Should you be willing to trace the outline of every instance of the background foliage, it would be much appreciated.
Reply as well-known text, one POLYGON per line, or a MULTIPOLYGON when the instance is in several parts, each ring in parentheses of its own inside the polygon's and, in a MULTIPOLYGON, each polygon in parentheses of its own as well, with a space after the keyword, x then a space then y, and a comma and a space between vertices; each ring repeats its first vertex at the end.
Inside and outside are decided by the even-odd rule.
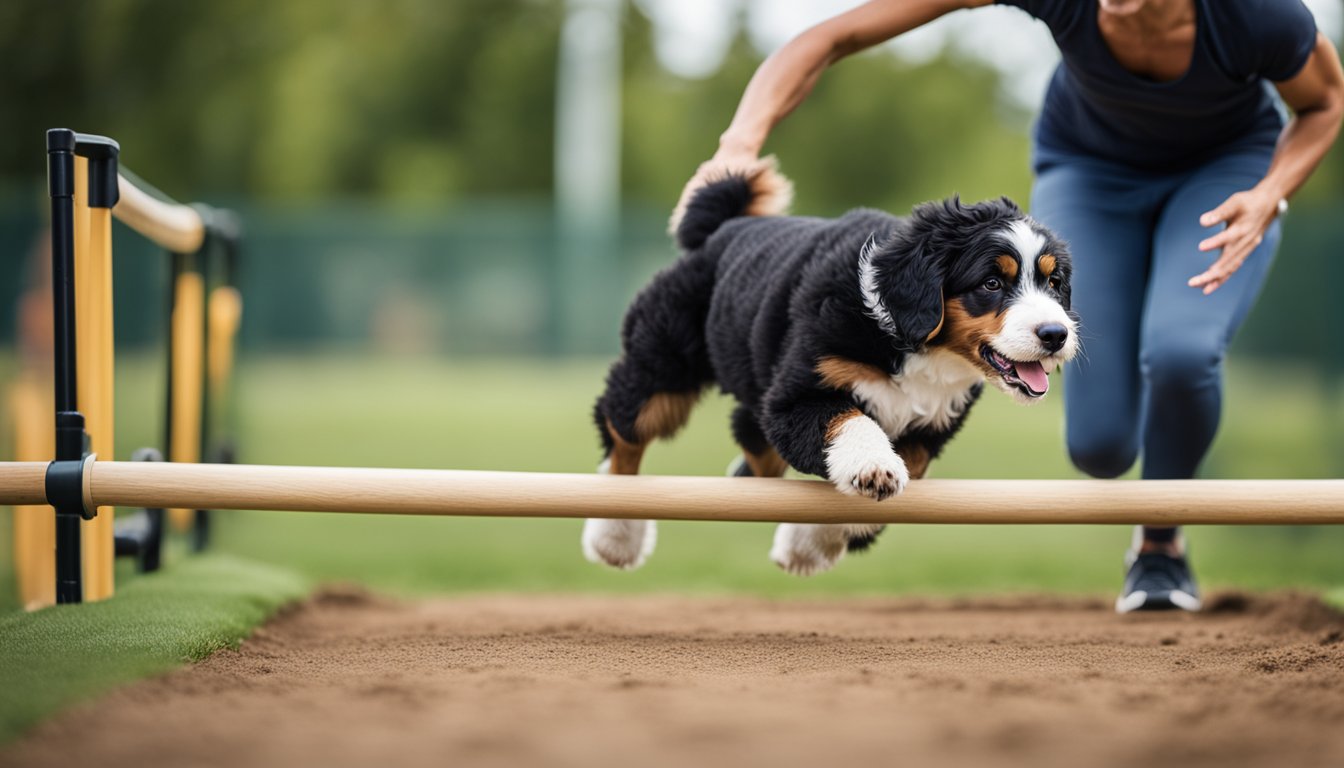
MULTIPOLYGON (((0 270, 17 277, 42 219, 42 132, 58 124, 113 136, 123 144, 123 163, 174 196, 238 207, 250 232, 244 335, 252 349, 332 344, 417 351, 519 353, 613 350, 615 325, 629 293, 672 256, 661 225, 685 178, 712 150, 761 54, 739 33, 715 75, 700 80, 681 78, 663 68, 653 53, 653 28, 638 4, 623 13, 621 246, 591 283, 624 287, 589 297, 560 292, 555 276, 556 228, 552 206, 556 65, 565 5, 557 0, 414 0, 311 2, 123 0, 42 2, 28 0, 0 6, 0 104, 10 105, 0 129, 0 270), (598 314, 610 333, 566 345, 553 326, 573 301, 598 314)), ((782 124, 767 149, 779 155, 799 190, 798 212, 823 215, 862 205, 901 212, 917 202, 954 193, 973 199, 1006 194, 1025 204, 1029 191, 1027 114, 1001 95, 999 74, 970 57, 950 52, 916 65, 880 50, 854 58, 827 74, 808 103, 782 124)), ((1242 342, 1257 355, 1309 359, 1322 370, 1338 371, 1340 312, 1324 291, 1343 276, 1337 257, 1344 162, 1337 151, 1298 199, 1277 273, 1242 342)), ((123 345, 138 346, 157 342, 164 266, 149 247, 119 231, 118 332, 123 345)), ((0 280, 0 305, 11 306, 23 282, 0 280)), ((14 333, 12 313, 0 313, 0 342, 14 333)))

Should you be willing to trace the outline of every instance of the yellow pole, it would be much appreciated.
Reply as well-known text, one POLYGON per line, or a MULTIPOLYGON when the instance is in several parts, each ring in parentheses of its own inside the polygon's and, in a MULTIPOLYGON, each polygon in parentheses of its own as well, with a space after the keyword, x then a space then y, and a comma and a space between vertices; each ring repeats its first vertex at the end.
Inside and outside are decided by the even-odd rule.
MULTIPOLYGON (((25 609, 31 610, 55 604, 55 522, 53 509, 44 503, 14 507, 14 536, 15 566, 19 598, 25 609)), ((14 427, 14 454, 17 461, 50 461, 55 454, 54 434, 52 422, 54 407, 50 377, 28 368, 22 372, 10 391, 9 400, 14 427)))
MULTIPOLYGON (((204 311, 205 290, 203 277, 196 262, 197 256, 176 256, 183 262, 175 280, 173 308, 171 315, 171 428, 169 438, 169 462, 198 463, 200 458, 204 376, 204 311)), ((194 509, 173 508, 168 510, 170 521, 174 529, 183 532, 190 530, 194 519, 194 509)))
MULTIPOLYGON (((75 267, 77 402, 85 417, 86 429, 90 437, 90 450, 103 456, 114 457, 114 370, 111 223, 111 209, 88 206, 88 160, 76 156, 75 169, 75 267)), ((99 507, 97 518, 82 522, 82 557, 84 572, 84 599, 90 602, 112 597, 115 553, 113 507, 99 507)))
POLYGON ((228 385, 233 365, 236 336, 241 321, 242 303, 240 293, 234 286, 218 286, 211 291, 208 307, 208 357, 207 370, 212 403, 218 404, 226 401, 228 385))

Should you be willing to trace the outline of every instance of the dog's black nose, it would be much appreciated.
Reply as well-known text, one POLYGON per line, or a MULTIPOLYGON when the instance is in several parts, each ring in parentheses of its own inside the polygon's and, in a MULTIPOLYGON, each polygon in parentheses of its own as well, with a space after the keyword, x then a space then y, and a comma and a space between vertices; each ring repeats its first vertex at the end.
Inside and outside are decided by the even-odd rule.
POLYGON ((1036 327, 1036 334, 1046 349, 1052 353, 1062 349, 1067 340, 1069 331, 1062 325, 1057 323, 1047 323, 1036 327))

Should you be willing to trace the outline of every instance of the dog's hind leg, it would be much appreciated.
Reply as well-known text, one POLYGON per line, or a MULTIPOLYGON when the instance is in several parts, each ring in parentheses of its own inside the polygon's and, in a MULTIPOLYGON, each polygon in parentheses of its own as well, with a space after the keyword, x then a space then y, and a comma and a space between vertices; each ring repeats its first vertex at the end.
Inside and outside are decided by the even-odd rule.
MULTIPOLYGON (((623 569, 633 569, 639 567, 653 552, 656 542, 656 521, 643 520, 589 518, 585 520, 581 540, 584 556, 591 562, 623 569)), ((637 468, 644 446, 623 443, 604 459, 597 470, 603 474, 635 474, 635 471, 619 471, 632 467, 637 468)))
MULTIPOLYGON (((626 315, 622 330, 622 355, 609 370, 604 391, 594 406, 594 418, 604 449, 604 459, 598 471, 611 474, 637 474, 644 449, 654 440, 670 437, 684 425, 703 388, 714 379, 703 333, 714 279, 713 261, 692 253, 661 274, 637 296, 626 315)), ((637 568, 652 551, 657 533, 653 521, 588 519, 581 540, 587 559, 621 568, 637 568)))
MULTIPOLYGON (((594 418, 605 452, 599 471, 612 474, 637 474, 644 450, 651 441, 671 436, 684 424, 703 387, 714 379, 703 334, 716 270, 712 259, 702 254, 688 254, 659 276, 633 300, 624 320, 621 337, 623 353, 608 373, 605 390, 594 406, 594 418)), ((588 519, 582 535, 582 548, 587 559, 620 568, 637 568, 653 550, 657 532, 653 521, 635 520, 588 519)))
MULTIPOLYGON (((608 452, 598 469, 603 474, 637 475, 644 451, 652 440, 670 436, 685 423, 699 393, 699 389, 687 392, 657 392, 649 396, 636 411, 626 430, 621 430, 603 408, 607 396, 598 402, 596 417, 604 420, 599 429, 608 452)), ((610 519, 592 518, 585 521, 582 539, 583 552, 590 561, 625 569, 637 568, 652 552, 656 542, 656 522, 649 520, 610 519)))

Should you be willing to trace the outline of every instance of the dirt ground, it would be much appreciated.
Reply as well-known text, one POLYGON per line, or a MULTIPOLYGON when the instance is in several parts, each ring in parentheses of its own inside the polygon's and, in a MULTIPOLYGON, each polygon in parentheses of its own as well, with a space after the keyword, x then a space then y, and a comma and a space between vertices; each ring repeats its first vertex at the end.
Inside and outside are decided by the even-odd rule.
POLYGON ((854 600, 780 602, 737 598, 492 596, 403 603, 343 589, 326 593, 270 622, 236 652, 222 652, 198 665, 128 687, 46 723, 0 755, 7 766, 191 766, 642 766, 826 766, 849 763, 939 765, 1344 766, 1344 617, 1307 597, 1222 595, 1201 615, 1158 614, 1116 617, 1101 600, 1006 598, 968 601, 854 600))

